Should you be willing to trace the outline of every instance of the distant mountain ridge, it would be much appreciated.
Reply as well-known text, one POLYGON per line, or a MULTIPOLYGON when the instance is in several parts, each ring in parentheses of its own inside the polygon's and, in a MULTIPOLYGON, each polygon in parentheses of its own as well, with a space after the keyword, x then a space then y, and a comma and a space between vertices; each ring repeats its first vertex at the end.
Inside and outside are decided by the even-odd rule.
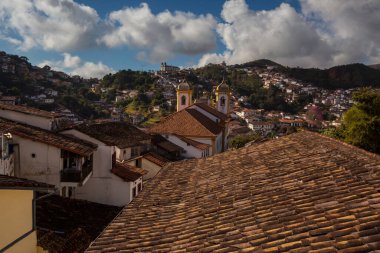
POLYGON ((369 67, 379 70, 380 70, 380 64, 376 64, 372 65, 369 65, 369 67))
POLYGON ((314 85, 318 87, 329 89, 333 89, 344 88, 342 89, 356 88, 369 86, 376 87, 380 87, 380 64, 368 66, 359 63, 337 66, 327 69, 290 67, 286 67, 273 61, 266 59, 261 59, 234 66, 241 68, 253 67, 260 68, 274 67, 288 76, 314 85))

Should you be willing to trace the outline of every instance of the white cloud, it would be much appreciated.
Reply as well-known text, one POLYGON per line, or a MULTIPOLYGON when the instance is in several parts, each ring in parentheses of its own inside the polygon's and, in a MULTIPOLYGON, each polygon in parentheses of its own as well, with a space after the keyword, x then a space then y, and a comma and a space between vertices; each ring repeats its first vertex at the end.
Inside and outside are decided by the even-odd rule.
POLYGON ((101 62, 93 63, 95 62, 82 62, 79 56, 74 56, 68 53, 63 53, 63 60, 53 61, 48 61, 41 62, 38 66, 42 67, 46 65, 50 66, 53 69, 57 71, 63 71, 68 73, 72 75, 77 75, 81 76, 85 78, 101 78, 105 75, 116 71, 101 62))
POLYGON ((126 8, 122 10, 112 12, 109 16, 109 19, 116 28, 110 33, 105 35, 98 41, 110 47, 116 47, 125 45, 140 48, 144 53, 140 52, 139 57, 146 56, 153 62, 158 62, 169 58, 177 54, 193 55, 210 51, 216 47, 216 39, 214 29, 217 23, 211 14, 197 16, 191 13, 177 12, 173 14, 168 11, 162 12, 156 15, 152 13, 148 5, 143 3, 138 8, 126 8))
POLYGON ((225 23, 218 24, 218 32, 226 46, 227 50, 222 54, 218 55, 214 54, 205 55, 201 58, 200 63, 201 64, 223 60, 230 64, 241 63, 257 59, 264 58, 272 59, 281 63, 295 65, 321 65, 330 59, 331 50, 325 41, 318 34, 312 26, 307 23, 306 19, 288 4, 281 4, 278 8, 268 11, 251 11, 244 0, 232 0, 225 3, 221 14, 225 23))
POLYGON ((380 26, 380 0, 301 0, 302 9, 301 13, 297 13, 295 9, 289 5, 284 3, 275 9, 267 11, 252 11, 244 0, 230 0, 225 2, 221 15, 225 22, 219 24, 217 30, 226 46, 226 51, 220 54, 206 54, 199 60, 199 65, 224 61, 231 64, 240 63, 262 58, 272 59, 284 65, 311 67, 328 67, 333 65, 357 62, 373 63, 380 62, 380 34, 377 30, 380 26))
POLYGON ((302 12, 309 18, 317 30, 329 43, 337 51, 334 55, 334 63, 361 62, 380 63, 380 35, 379 31, 380 23, 380 1, 376 0, 320 0, 301 0, 302 12))
POLYGON ((77 3, 72 0, 0 0, 0 28, 9 40, 20 41, 20 47, 24 50, 28 50, 34 47, 39 47, 45 50, 67 51, 68 50, 80 49, 96 45, 96 37, 100 31, 102 31, 105 25, 100 19, 96 11, 90 7, 77 3), (16 39, 11 36, 15 34, 22 39, 16 39))

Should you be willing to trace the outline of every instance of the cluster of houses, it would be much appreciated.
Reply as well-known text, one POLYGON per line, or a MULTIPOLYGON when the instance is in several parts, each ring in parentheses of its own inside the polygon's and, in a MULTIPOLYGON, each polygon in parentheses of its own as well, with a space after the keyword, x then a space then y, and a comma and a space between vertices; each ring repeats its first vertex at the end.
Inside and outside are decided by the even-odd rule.
MULTIPOLYGON (((0 203, 8 207, 5 213, 9 220, 4 228, 13 227, 16 219, 23 216, 17 231, 0 240, 0 252, 36 252, 35 244, 38 239, 39 252, 56 252, 50 248, 49 240, 55 241, 57 232, 52 229, 38 227, 35 223, 35 212, 37 200, 46 198, 56 206, 68 199, 97 210, 104 207, 93 207, 93 205, 105 205, 116 208, 128 205, 144 188, 144 182, 151 180, 172 161, 193 158, 205 158, 227 150, 230 89, 224 82, 217 87, 217 99, 215 107, 202 103, 193 103, 191 96, 192 89, 188 83, 181 83, 177 88, 178 103, 176 112, 144 131, 127 122, 117 121, 106 121, 89 124, 85 123, 68 126, 63 124, 67 116, 60 113, 45 111, 29 107, 11 104, 0 104, 0 126, 1 148, 0 171, 0 189, 1 193, 0 203), (24 217, 33 217, 32 221, 24 217), (85 204, 80 201, 90 201, 85 204)), ((70 237, 80 232, 75 229, 66 234, 70 237)), ((87 242, 96 238, 87 238, 87 242)), ((47 222, 41 217, 42 223, 47 222)), ((90 228, 86 233, 92 233, 90 228)), ((61 245, 64 240, 60 238, 61 245)))
POLYGON ((271 86, 275 86, 282 90, 287 102, 291 103, 296 102, 298 98, 302 95, 308 95, 312 97, 314 105, 320 105, 328 107, 328 112, 334 115, 338 118, 341 118, 342 114, 353 105, 352 93, 356 89, 344 89, 328 90, 321 88, 313 86, 310 84, 288 77, 282 73, 275 70, 277 68, 269 67, 266 69, 254 69, 256 70, 249 69, 245 69, 246 71, 251 73, 256 72, 262 80, 265 88, 269 88, 271 86))

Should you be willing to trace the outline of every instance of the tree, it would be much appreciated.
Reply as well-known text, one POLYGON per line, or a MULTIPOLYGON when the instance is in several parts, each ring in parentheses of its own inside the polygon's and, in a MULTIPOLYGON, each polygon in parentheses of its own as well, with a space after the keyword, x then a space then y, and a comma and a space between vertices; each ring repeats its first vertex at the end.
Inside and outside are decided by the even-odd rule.
POLYGON ((344 136, 344 140, 349 143, 373 152, 380 153, 380 91, 375 92, 368 89, 364 89, 353 94, 353 99, 357 103, 346 112, 343 118, 344 136))

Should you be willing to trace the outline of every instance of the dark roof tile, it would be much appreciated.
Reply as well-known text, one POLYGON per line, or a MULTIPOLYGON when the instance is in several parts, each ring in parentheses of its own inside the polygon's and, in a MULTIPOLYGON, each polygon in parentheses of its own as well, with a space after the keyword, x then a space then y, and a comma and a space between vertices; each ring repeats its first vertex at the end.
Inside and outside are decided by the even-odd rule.
POLYGON ((63 117, 63 115, 58 113, 46 111, 31 107, 16 105, 4 104, 0 104, 0 110, 8 110, 36 116, 47 118, 58 118, 63 117))
POLYGON ((75 129, 88 135, 98 140, 99 140, 107 145, 116 146, 122 149, 125 148, 142 145, 144 141, 148 141, 152 138, 150 135, 130 124, 125 122, 103 122, 105 123, 91 124, 82 124, 74 127, 75 129))
POLYGON ((22 178, 14 177, 12 176, 0 175, 0 189, 13 189, 11 188, 20 189, 28 189, 50 191, 55 189, 54 185, 52 185, 35 181, 22 178))

